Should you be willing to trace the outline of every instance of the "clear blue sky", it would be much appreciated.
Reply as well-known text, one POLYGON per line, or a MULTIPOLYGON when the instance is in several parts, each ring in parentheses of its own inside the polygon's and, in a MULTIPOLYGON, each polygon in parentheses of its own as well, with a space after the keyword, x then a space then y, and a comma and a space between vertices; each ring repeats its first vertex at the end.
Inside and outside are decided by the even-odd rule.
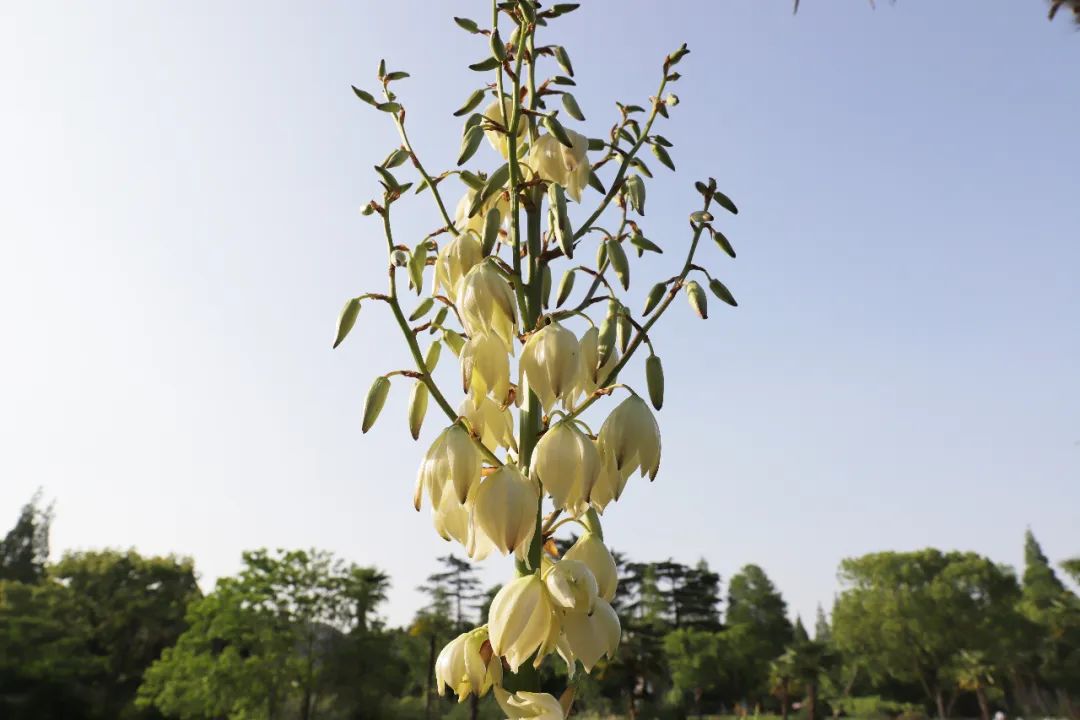
MULTIPOLYGON (((722 224, 740 253, 732 263, 710 246, 703 255, 743 303, 700 322, 680 303, 655 335, 669 378, 662 473, 654 484, 635 481, 606 517, 611 544, 637 559, 706 559, 727 578, 746 562, 761 563, 802 615, 833 598, 838 560, 877 549, 968 548, 1015 565, 1029 524, 1053 560, 1080 553, 1080 91, 1080 36, 1065 22, 1047 23, 1039 0, 900 1, 896 4, 807 0, 793 19, 788 0, 660 3, 590 0, 556 29, 574 59, 587 133, 601 135, 614 119, 614 99, 641 103, 655 88, 662 55, 687 41, 678 109, 660 131, 675 142, 676 177, 660 168, 649 190, 647 233, 672 250, 637 278, 669 276, 686 241, 685 218, 696 202, 691 181, 713 174, 743 210, 722 224)), ((450 117, 477 80, 464 66, 486 54, 484 43, 452 26, 450 15, 487 16, 486 3, 116 2, 103 6, 26 1, 0 8, 0 328, 0 525, 7 527, 38 485, 57 501, 54 550, 116 546, 193 555, 206 580, 235 571, 244 548, 319 546, 393 573, 389 621, 405 622, 421 600, 414 590, 448 549, 410 504, 415 465, 438 425, 430 421, 419 445, 405 432, 406 385, 397 385, 379 426, 365 437, 358 432, 363 397, 373 376, 408 363, 384 308, 365 306, 353 338, 335 353, 328 346, 344 298, 384 284, 384 252, 377 225, 357 212, 377 188, 370 169, 397 141, 388 121, 353 98, 349 84, 371 86, 379 57, 414 76, 400 84, 416 146, 429 167, 449 167, 458 150, 460 120, 450 117)), ((423 197, 397 230, 411 244, 438 221, 423 197)), ((510 572, 510 562, 492 558, 484 574, 492 583, 510 572)), ((474 164, 495 162, 487 147, 474 164)))

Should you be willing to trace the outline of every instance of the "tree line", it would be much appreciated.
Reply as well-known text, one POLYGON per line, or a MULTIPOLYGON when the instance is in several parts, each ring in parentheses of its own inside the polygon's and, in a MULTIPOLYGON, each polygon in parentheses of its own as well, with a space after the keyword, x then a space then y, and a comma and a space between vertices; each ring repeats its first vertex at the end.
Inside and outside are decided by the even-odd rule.
MULTIPOLYGON (((449 554, 421 588, 428 600, 406 627, 389 627, 380 616, 391 583, 388 574, 314 550, 244 552, 241 570, 202 593, 191 560, 111 550, 69 553, 49 564, 50 509, 35 495, 0 544, 0 717, 16 720, 293 719, 307 720, 477 718, 502 717, 491 696, 459 704, 437 695, 432 672, 439 649, 459 633, 484 622, 496 588, 484 588, 472 564, 449 554)), ((772 713, 814 720, 829 717, 989 717, 1000 710, 1012 715, 1080 718, 1080 603, 1028 531, 1022 574, 974 553, 938 551, 879 552, 841 562, 842 589, 828 615, 820 607, 810 630, 800 617, 791 620, 783 596, 760 566, 748 564, 725 583, 706 563, 637 562, 616 553, 620 582, 614 603, 624 630, 618 654, 591 674, 575 673, 577 715, 641 718, 772 713)), ((541 679, 546 687, 564 687, 570 668, 556 667, 541 679)), ((1079 558, 1061 564, 1062 572, 1080 583, 1079 558)))

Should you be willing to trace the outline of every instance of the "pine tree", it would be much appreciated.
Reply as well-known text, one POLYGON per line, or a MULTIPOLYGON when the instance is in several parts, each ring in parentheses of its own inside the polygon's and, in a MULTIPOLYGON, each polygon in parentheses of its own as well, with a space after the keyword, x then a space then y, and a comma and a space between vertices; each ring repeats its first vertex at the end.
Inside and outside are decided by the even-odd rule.
POLYGON ((458 558, 452 554, 438 558, 445 570, 429 575, 427 584, 419 588, 432 598, 431 608, 451 619, 461 632, 469 628, 475 616, 474 612, 480 609, 479 601, 485 596, 480 590, 481 584, 476 575, 476 571, 470 562, 458 558))
POLYGON ((41 507, 42 494, 39 489, 27 504, 23 506, 15 525, 0 543, 0 580, 12 580, 29 584, 37 583, 44 577, 49 551, 49 535, 53 512, 53 506, 41 507))
POLYGON ((1025 544, 1024 548, 1025 566, 1022 583, 1025 602, 1035 611, 1045 611, 1061 598, 1065 591, 1065 587, 1055 572, 1030 529, 1025 532, 1025 544))
MULTIPOLYGON (((475 569, 469 562, 451 555, 438 558, 444 569, 428 576, 426 583, 418 588, 431 598, 430 604, 419 611, 414 621, 411 634, 427 639, 427 660, 425 670, 425 718, 432 718, 432 710, 434 666, 439 646, 470 627, 474 617, 473 611, 482 611, 485 594, 481 592, 475 569)), ((475 715, 476 707, 474 702, 473 709, 475 715)))
POLYGON ((793 628, 786 614, 787 604, 761 567, 751 564, 743 567, 741 571, 733 576, 728 585, 728 598, 725 622, 738 668, 736 674, 737 690, 742 697, 749 699, 765 697, 768 693, 770 663, 782 653, 792 640, 793 628))
POLYGON ((831 642, 832 636, 830 624, 821 605, 819 604, 816 611, 815 632, 814 639, 819 642, 827 643, 831 642))

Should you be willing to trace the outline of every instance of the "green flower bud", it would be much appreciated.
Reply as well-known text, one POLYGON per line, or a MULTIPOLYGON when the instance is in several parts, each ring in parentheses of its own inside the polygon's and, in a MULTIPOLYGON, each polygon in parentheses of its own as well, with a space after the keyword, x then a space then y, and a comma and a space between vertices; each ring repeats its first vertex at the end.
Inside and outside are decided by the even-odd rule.
POLYGON ((616 343, 617 323, 617 305, 613 302, 609 302, 608 311, 604 319, 601 324, 599 334, 599 349, 598 366, 603 366, 615 348, 616 343))
POLYGON ((717 190, 714 190, 713 195, 714 200, 720 205, 733 214, 738 214, 738 209, 731 199, 723 193, 717 190))
POLYGON ((363 413, 362 428, 363 433, 368 432, 374 424, 384 405, 390 389, 390 382, 388 378, 384 376, 378 376, 372 385, 367 396, 363 413))
POLYGON ((625 354, 629 343, 633 333, 633 326, 625 309, 622 309, 618 315, 617 328, 617 342, 621 353, 625 354))
POLYGON ((643 315, 647 315, 655 308, 662 298, 666 290, 666 283, 658 283, 653 286, 648 295, 643 313, 643 315))
POLYGON ((712 234, 713 239, 722 250, 731 257, 735 259, 736 255, 735 250, 727 238, 720 231, 713 229, 712 234))
POLYGON ((663 404, 664 390, 664 376, 660 358, 656 355, 650 355, 646 361, 646 376, 648 392, 652 404, 656 410, 660 410, 663 404))
POLYGON ((613 239, 608 239, 605 243, 608 248, 608 254, 612 267, 625 290, 628 289, 630 282, 630 274, 629 261, 621 243, 613 239))
POLYGON ((339 316, 336 338, 332 347, 335 348, 341 344, 354 326, 361 306, 361 302, 359 298, 350 298, 343 308, 339 316))
POLYGON ((444 330, 443 337, 444 341, 455 355, 459 354, 465 342, 465 340, 462 335, 452 330, 446 329, 448 330, 444 330))
POLYGON ((429 393, 429 388, 422 380, 418 380, 414 386, 411 393, 409 403, 408 418, 410 433, 414 441, 418 438, 428 405, 429 393))
POLYGON ((717 279, 712 279, 709 284, 710 290, 722 301, 734 307, 738 307, 738 304, 734 297, 722 282, 717 279))
POLYGON ((699 316, 703 319, 707 319, 707 297, 704 291, 696 281, 690 281, 685 284, 685 289, 690 305, 699 316))
POLYGON ((548 185, 549 206, 551 210, 549 221, 563 254, 568 258, 573 258, 573 233, 568 218, 566 196, 564 188, 560 185, 554 182, 548 185))
POLYGON ((552 274, 549 264, 544 264, 541 271, 541 291, 542 307, 547 308, 550 303, 550 298, 552 287, 552 274))
POLYGON ((436 340, 429 348, 424 360, 425 369, 429 373, 433 372, 438 362, 441 352, 442 344, 436 340))
POLYGON ((631 207, 640 215, 644 215, 645 197, 645 186, 643 181, 639 175, 632 175, 625 180, 625 189, 630 202, 631 207))
POLYGON ((499 236, 499 231, 502 221, 502 217, 498 206, 491 208, 486 214, 483 232, 482 253, 483 256, 491 255, 499 236))
POLYGON ((573 288, 576 273, 572 270, 567 270, 564 274, 559 285, 556 298, 556 307, 560 307, 568 298, 573 288))
POLYGON ((500 62, 507 60, 507 54, 505 45, 499 33, 497 28, 492 30, 490 37, 490 43, 493 56, 500 62))
POLYGON ((426 241, 423 241, 416 246, 411 255, 408 266, 408 270, 411 282, 413 287, 419 296, 422 289, 423 283, 423 273, 426 266, 428 251, 428 245, 426 241))
POLYGON ((428 297, 421 302, 409 317, 409 321, 415 321, 430 312, 434 305, 434 298, 428 297))

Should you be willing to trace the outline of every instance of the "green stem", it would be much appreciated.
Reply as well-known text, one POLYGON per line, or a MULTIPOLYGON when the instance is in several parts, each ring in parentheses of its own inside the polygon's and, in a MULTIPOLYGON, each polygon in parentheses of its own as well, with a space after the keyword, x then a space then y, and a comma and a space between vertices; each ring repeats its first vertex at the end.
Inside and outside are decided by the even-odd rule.
POLYGON ((603 532, 599 516, 595 508, 590 507, 582 519, 582 524, 601 541, 603 541, 603 532))
MULTIPOLYGON (((447 400, 434 380, 426 365, 415 335, 410 328, 398 299, 396 277, 396 267, 391 265, 389 272, 390 295, 387 301, 403 334, 421 377, 421 381, 428 387, 431 395, 442 410, 453 423, 457 423, 470 430, 447 400)), ((390 220, 390 203, 386 202, 386 207, 382 214, 385 234, 390 255, 395 251, 390 220)), ((470 435, 488 462, 497 467, 503 464, 494 453, 483 444, 481 440, 470 432, 470 435)))
POLYGON ((447 211, 446 206, 431 175, 425 170, 412 146, 407 134, 402 118, 403 112, 393 114, 395 124, 397 128, 404 147, 409 154, 414 166, 427 183, 434 197, 439 210, 452 235, 457 236, 459 233, 447 211))
MULTIPOLYGON (((693 259, 702 233, 705 227, 703 222, 697 226, 683 268, 672 284, 671 290, 657 308, 653 312, 652 316, 639 329, 629 344, 626 352, 607 377, 603 381, 596 392, 573 411, 566 419, 572 419, 577 417, 602 396, 601 391, 608 389, 615 383, 619 373, 625 366, 638 348, 645 342, 649 331, 670 305, 681 288, 683 282, 693 266, 693 259)), ((712 200, 711 195, 706 197, 703 209, 707 211, 712 200)))
POLYGON ((629 167, 631 162, 645 142, 657 115, 659 104, 663 102, 661 97, 668 81, 666 72, 664 78, 660 85, 654 100, 653 106, 645 125, 638 140, 626 154, 607 193, 597 208, 574 234, 574 241, 578 240, 588 232, 593 223, 597 220, 617 194, 621 183, 629 167))
MULTIPOLYGON (((533 452, 541 432, 543 410, 536 394, 530 391, 519 416, 519 432, 520 466, 523 472, 528 472, 533 452)), ((541 313, 540 295, 542 282, 538 272, 532 272, 526 287, 526 301, 523 307, 523 322, 528 330, 534 327, 541 313)), ((542 508, 543 494, 541 486, 541 497, 537 507, 536 530, 527 555, 527 563, 519 563, 518 570, 519 574, 527 574, 536 570, 540 566, 542 546, 542 508)), ((541 229, 541 215, 539 207, 526 207, 527 229, 531 243, 537 242, 541 229)))

